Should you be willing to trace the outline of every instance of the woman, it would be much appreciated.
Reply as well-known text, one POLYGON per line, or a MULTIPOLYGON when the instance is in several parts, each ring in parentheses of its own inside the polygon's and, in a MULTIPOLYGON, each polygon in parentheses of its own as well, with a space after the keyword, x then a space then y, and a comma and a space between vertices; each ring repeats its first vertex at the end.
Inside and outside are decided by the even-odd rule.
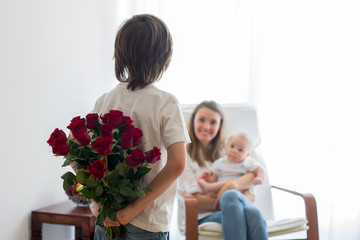
POLYGON ((208 170, 213 162, 220 157, 224 155, 224 143, 225 121, 224 116, 218 105, 213 101, 204 101, 196 107, 190 117, 188 128, 189 134, 192 142, 187 147, 188 154, 186 167, 180 178, 179 184, 180 190, 191 194, 198 200, 199 216, 199 224, 206 222, 217 222, 222 224, 224 236, 226 240, 259 240, 268 239, 266 228, 266 223, 258 209, 252 204, 250 200, 241 193, 241 191, 250 188, 255 177, 254 173, 248 173, 241 177, 227 182, 221 189, 216 197, 201 194, 201 190, 197 183, 196 179, 202 174, 204 170, 208 170), (214 206, 220 211, 214 211, 214 206))

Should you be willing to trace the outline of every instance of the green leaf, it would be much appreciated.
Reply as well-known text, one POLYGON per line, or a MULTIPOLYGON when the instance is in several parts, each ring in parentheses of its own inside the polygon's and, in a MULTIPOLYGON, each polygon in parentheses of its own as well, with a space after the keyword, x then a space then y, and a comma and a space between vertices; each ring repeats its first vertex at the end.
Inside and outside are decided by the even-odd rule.
POLYGON ((101 207, 100 212, 96 219, 96 225, 103 223, 107 215, 105 210, 102 208, 101 207))
POLYGON ((139 176, 139 178, 147 174, 151 169, 147 167, 140 167, 137 169, 136 176, 139 176))
POLYGON ((134 191, 130 188, 127 186, 120 188, 119 190, 122 195, 127 196, 132 196, 134 195, 134 191))
POLYGON ((82 146, 73 141, 69 140, 68 142, 70 147, 70 152, 72 152, 72 153, 77 151, 78 148, 82 146))
POLYGON ((112 203, 113 208, 116 210, 122 209, 123 208, 127 205, 127 201, 125 199, 121 194, 118 194, 114 196, 112 203))
POLYGON ((144 191, 140 186, 136 186, 135 191, 137 195, 141 198, 143 198, 145 196, 145 192, 144 191))
POLYGON ((69 166, 72 162, 71 158, 66 157, 65 161, 63 163, 62 167, 64 167, 69 166))
POLYGON ((96 197, 101 196, 103 192, 103 187, 100 185, 98 185, 95 189, 95 193, 96 197))
POLYGON ((117 215, 116 217, 116 213, 113 209, 109 208, 107 211, 107 214, 110 219, 110 220, 115 221, 116 221, 117 215))
POLYGON ((116 202, 120 203, 124 202, 124 198, 120 195, 116 195, 115 194, 114 199, 115 204, 116 202))
POLYGON ((113 205, 114 209, 119 209, 117 210, 124 208, 125 206, 123 202, 113 202, 112 207, 113 205))
POLYGON ((70 179, 71 179, 75 180, 75 176, 74 173, 73 173, 69 171, 67 172, 60 177, 65 180, 70 179))
POLYGON ((146 188, 144 188, 144 191, 147 192, 151 192, 153 190, 146 188))
POLYGON ((89 187, 84 187, 83 189, 82 187, 81 193, 83 193, 83 195, 87 198, 92 199, 96 198, 96 195, 94 189, 88 188, 89 187))
POLYGON ((89 178, 85 180, 85 184, 83 185, 89 186, 87 187, 93 188, 97 187, 99 185, 99 181, 98 181, 93 178, 89 177, 89 178))
POLYGON ((108 184, 113 185, 115 185, 117 183, 119 174, 118 171, 114 170, 116 171, 112 171, 108 174, 107 178, 108 182, 108 184))
POLYGON ((130 182, 130 180, 128 179, 123 179, 119 181, 118 186, 120 188, 125 186, 129 184, 130 182))
POLYGON ((128 174, 129 168, 126 164, 122 163, 119 163, 116 167, 115 169, 118 170, 119 175, 120 175, 125 178, 126 178, 127 174, 128 174))
POLYGON ((88 159, 90 157, 91 151, 92 150, 90 150, 86 147, 82 148, 80 148, 80 152, 81 156, 82 156, 86 159, 88 159))
POLYGON ((77 172, 76 176, 76 180, 77 182, 82 184, 85 185, 86 180, 89 178, 90 174, 88 171, 80 171, 78 172, 77 172))
POLYGON ((67 171, 69 172, 67 172, 60 177, 64 180, 63 183, 63 188, 66 192, 70 190, 71 186, 72 186, 77 183, 76 180, 76 179, 75 175, 71 172, 67 171))
POLYGON ((69 184, 65 181, 63 181, 63 188, 65 192, 68 192, 70 189, 72 185, 73 184, 69 184))

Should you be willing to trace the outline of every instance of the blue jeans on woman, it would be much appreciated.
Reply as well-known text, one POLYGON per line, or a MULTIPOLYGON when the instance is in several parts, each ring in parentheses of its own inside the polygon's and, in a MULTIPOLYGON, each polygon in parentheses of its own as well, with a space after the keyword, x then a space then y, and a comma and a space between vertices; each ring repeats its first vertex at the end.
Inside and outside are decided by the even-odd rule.
POLYGON ((266 222, 258 208, 255 207, 250 200, 237 190, 229 190, 224 192, 220 200, 220 211, 199 220, 199 224, 206 222, 216 222, 222 224, 222 228, 225 240, 264 240, 268 239, 268 235, 266 229, 266 222))
MULTIPOLYGON (((127 232, 125 236, 124 234, 120 239, 114 237, 113 240, 153 240, 167 240, 168 232, 150 232, 134 226, 135 225, 127 224, 126 227, 127 232)), ((110 238, 105 235, 106 230, 104 226, 100 225, 96 225, 95 228, 94 240, 110 240, 108 239, 110 238)))

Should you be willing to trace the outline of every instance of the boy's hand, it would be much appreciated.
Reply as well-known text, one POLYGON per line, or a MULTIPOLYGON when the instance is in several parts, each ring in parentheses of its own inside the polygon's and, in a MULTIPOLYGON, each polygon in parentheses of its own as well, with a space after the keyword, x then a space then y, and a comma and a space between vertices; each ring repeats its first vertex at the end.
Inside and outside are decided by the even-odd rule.
POLYGON ((103 223, 105 227, 118 226, 120 226, 120 223, 117 221, 115 222, 111 220, 107 217, 106 218, 103 223))
POLYGON ((129 223, 131 221, 143 211, 143 209, 138 207, 137 206, 134 202, 130 202, 124 209, 118 210, 116 214, 117 216, 117 222, 118 222, 123 225, 125 225, 129 223))

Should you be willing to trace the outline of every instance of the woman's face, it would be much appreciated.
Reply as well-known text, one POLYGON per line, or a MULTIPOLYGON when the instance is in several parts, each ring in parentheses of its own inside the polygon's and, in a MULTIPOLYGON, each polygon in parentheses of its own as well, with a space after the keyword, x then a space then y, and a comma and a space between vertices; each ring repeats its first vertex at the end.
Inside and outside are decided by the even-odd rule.
POLYGON ((207 146, 211 141, 217 134, 219 130, 220 126, 221 118, 220 114, 208 108, 204 107, 199 109, 194 118, 194 129, 195 135, 199 140, 203 146, 207 146))

